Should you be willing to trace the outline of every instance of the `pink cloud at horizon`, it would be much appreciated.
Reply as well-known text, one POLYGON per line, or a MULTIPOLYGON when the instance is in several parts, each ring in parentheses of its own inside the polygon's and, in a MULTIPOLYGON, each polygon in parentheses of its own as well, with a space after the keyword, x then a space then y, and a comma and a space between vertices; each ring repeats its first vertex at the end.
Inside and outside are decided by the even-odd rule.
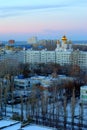
MULTIPOLYGON (((74 3, 73 0, 69 1, 70 0, 66 0, 68 2, 64 2, 65 0, 58 0, 60 1, 55 0, 55 2, 52 0, 52 3, 47 1, 46 3, 39 0, 41 2, 39 3, 36 2, 36 3, 31 2, 31 6, 28 0, 26 0, 26 4, 21 3, 21 1, 16 0, 17 3, 13 2, 11 0, 11 4, 9 1, 9 4, 5 3, 6 6, 5 7, 3 1, 2 8, 0 5, 0 37, 1 39, 6 38, 11 36, 15 38, 16 37, 20 36, 23 37, 23 35, 27 37, 29 35, 42 35, 48 37, 54 37, 58 35, 56 34, 62 35, 60 34, 65 34, 72 35, 73 39, 74 37, 75 39, 78 34, 80 38, 81 37, 87 39, 87 25, 86 27, 87 21, 87 15, 86 0, 83 1, 85 2, 80 1, 79 3, 74 0, 74 3), (15 5, 13 4, 15 3, 15 5)), ((35 2, 35 0, 33 1, 35 2)))

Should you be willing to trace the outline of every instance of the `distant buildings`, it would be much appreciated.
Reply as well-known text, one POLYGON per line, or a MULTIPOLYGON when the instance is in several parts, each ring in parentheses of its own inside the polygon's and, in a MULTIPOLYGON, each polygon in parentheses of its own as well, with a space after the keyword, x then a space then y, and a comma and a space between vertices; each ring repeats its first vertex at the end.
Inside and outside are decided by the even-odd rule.
POLYGON ((29 38, 27 42, 30 44, 34 44, 37 43, 38 39, 37 41, 37 37, 32 37, 30 38, 29 38))
POLYGON ((86 103, 87 105, 87 86, 81 86, 80 91, 80 99, 81 103, 86 103))
POLYGON ((63 41, 61 41, 57 40, 57 46, 55 50, 50 51, 46 49, 38 50, 29 49, 25 51, 25 53, 26 57, 25 55, 26 60, 25 60, 26 62, 34 64, 35 63, 57 63, 61 65, 71 64, 75 65, 74 64, 79 66, 83 69, 87 68, 87 53, 86 51, 74 50, 72 48, 72 42, 65 37, 67 36, 63 36, 61 40, 63 41))
MULTIPOLYGON (((0 57, 0 59, 6 58, 5 59, 9 57, 15 59, 20 62, 27 63, 35 64, 42 63, 56 63, 62 65, 77 65, 81 67, 83 69, 87 69, 87 52, 85 51, 80 51, 79 49, 75 50, 73 50, 72 46, 72 42, 69 40, 68 40, 66 36, 63 36, 61 39, 61 41, 57 40, 56 42, 57 46, 56 44, 56 49, 54 50, 47 50, 47 48, 43 49, 43 48, 39 50, 35 50, 31 48, 24 49, 20 51, 15 52, 10 54, 6 54, 0 57)), ((35 37, 31 37, 33 38, 30 38, 28 42, 33 44, 37 42, 37 38, 35 37)), ((7 52, 7 50, 4 51, 7 52)), ((12 50, 11 51, 12 53, 12 50)))
POLYGON ((15 40, 9 40, 8 43, 10 44, 14 44, 15 42, 15 40))
MULTIPOLYGON (((14 85, 17 90, 19 90, 19 94, 22 90, 22 93, 24 91, 25 93, 25 90, 31 90, 31 88, 37 86, 38 89, 43 91, 47 91, 46 92, 50 89, 48 88, 51 87, 53 83, 56 83, 58 85, 62 84, 64 82, 65 83, 67 81, 73 81, 73 79, 74 78, 63 75, 58 75, 55 77, 52 76, 54 75, 44 76, 33 76, 29 78, 24 78, 20 76, 22 75, 14 77, 14 85)), ((18 93, 17 91, 16 94, 18 93)))

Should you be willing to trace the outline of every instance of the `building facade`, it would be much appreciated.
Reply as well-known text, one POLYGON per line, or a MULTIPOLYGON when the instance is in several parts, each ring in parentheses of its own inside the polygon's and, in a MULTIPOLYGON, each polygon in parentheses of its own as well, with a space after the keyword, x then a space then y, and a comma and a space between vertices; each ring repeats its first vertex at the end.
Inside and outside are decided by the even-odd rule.
POLYGON ((47 50, 48 49, 39 50, 35 50, 37 51, 30 49, 25 51, 25 53, 26 57, 25 55, 26 60, 23 60, 29 63, 33 63, 31 64, 38 63, 56 63, 62 65, 68 64, 68 65, 72 64, 73 65, 77 65, 81 67, 83 69, 87 68, 87 52, 85 51, 81 51, 77 49, 78 50, 73 50, 72 47, 72 42, 65 37, 67 36, 63 36, 61 40, 62 41, 57 40, 57 46, 55 50, 51 51, 47 50))
POLYGON ((80 99, 81 103, 86 103, 87 105, 87 86, 81 86, 80 91, 80 99))
POLYGON ((77 49, 78 50, 73 50, 72 47, 72 42, 65 37, 67 36, 63 36, 61 40, 62 41, 57 40, 56 45, 57 43, 56 48, 57 49, 50 51, 46 49, 39 50, 27 49, 27 50, 25 49, 18 52, 10 53, 7 54, 7 53, 1 56, 0 55, 0 60, 11 59, 11 58, 22 63, 29 63, 33 64, 38 63, 36 64, 41 63, 56 63, 62 65, 66 65, 66 64, 70 65, 70 64, 74 65, 78 65, 79 66, 83 69, 87 69, 87 52, 85 51, 81 51, 77 49))

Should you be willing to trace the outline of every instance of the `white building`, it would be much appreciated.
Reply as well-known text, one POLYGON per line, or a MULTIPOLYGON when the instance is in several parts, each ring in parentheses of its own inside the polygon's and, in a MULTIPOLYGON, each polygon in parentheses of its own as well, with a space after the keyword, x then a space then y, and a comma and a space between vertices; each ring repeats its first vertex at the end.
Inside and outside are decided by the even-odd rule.
POLYGON ((30 78, 30 81, 31 85, 34 85, 39 83, 41 85, 45 87, 46 87, 50 86, 53 80, 53 78, 49 76, 45 77, 47 76, 34 76, 30 78))
MULTIPOLYGON (((4 54, 0 56, 0 61, 2 61, 9 60, 7 61, 11 60, 14 60, 15 62, 15 64, 19 62, 24 62, 25 60, 25 55, 24 51, 14 52, 15 51, 12 52, 7 54, 7 53, 4 54)), ((10 64, 10 63, 9 62, 9 64, 10 64)))
POLYGON ((86 51, 74 50, 72 48, 72 43, 69 39, 69 42, 66 37, 67 36, 63 36, 61 40, 62 41, 57 40, 57 46, 55 50, 50 51, 46 49, 41 50, 37 50, 29 49, 20 51, 16 53, 6 54, 0 56, 0 60, 10 58, 15 59, 17 61, 25 63, 33 63, 31 64, 40 63, 57 63, 61 65, 69 64, 73 64, 78 65, 83 69, 87 69, 87 53, 86 51))
POLYGON ((61 65, 68 64, 72 63, 71 62, 70 55, 71 55, 71 51, 69 50, 65 51, 61 50, 57 51, 55 53, 55 57, 56 61, 55 59, 56 63, 57 63, 61 65))
POLYGON ((52 75, 48 75, 50 76, 33 76, 29 78, 21 78, 23 77, 19 78, 19 76, 15 77, 14 79, 14 83, 15 87, 22 89, 26 88, 24 89, 26 89, 33 86, 34 85, 39 84, 43 86, 47 86, 48 87, 49 86, 55 81, 60 83, 65 80, 67 81, 71 81, 74 79, 72 77, 68 77, 65 75, 59 75, 54 78, 52 75))
POLYGON ((83 103, 87 103, 87 86, 81 86, 80 91, 80 101, 83 103))
POLYGON ((55 51, 48 51, 45 49, 46 50, 42 50, 40 53, 41 60, 39 61, 42 63, 50 63, 48 62, 53 63, 55 63, 55 51))
POLYGON ((78 64, 81 68, 85 68, 83 69, 87 68, 87 52, 85 51, 79 51, 79 53, 78 64))
POLYGON ((37 49, 36 51, 31 49, 25 51, 25 55, 27 56, 25 56, 26 60, 24 61, 31 63, 57 63, 61 65, 68 64, 72 63, 71 62, 70 57, 72 51, 73 51, 71 47, 71 43, 67 40, 66 36, 64 36, 62 37, 62 41, 61 43, 58 39, 57 44, 57 45, 56 49, 52 51, 48 51, 47 49, 41 50, 38 51, 37 49))
POLYGON ((33 50, 29 49, 30 50, 25 50, 25 53, 23 53, 27 56, 25 56, 26 60, 24 61, 31 63, 57 63, 61 65, 70 64, 75 64, 79 65, 82 69, 86 69, 87 67, 87 53, 86 51, 74 50, 72 48, 72 43, 69 39, 69 42, 66 37, 67 36, 63 36, 62 39, 62 41, 57 40, 59 41, 57 41, 57 46, 55 50, 51 51, 47 50, 48 49, 40 50, 35 50, 37 51, 33 50))
POLYGON ((14 84, 16 88, 21 89, 28 89, 30 86, 30 79, 28 78, 21 78, 15 77, 14 80, 14 84))
POLYGON ((26 55, 25 57, 26 59, 24 60, 28 63, 40 63, 40 51, 36 51, 31 49, 30 50, 26 50, 25 55, 26 55))

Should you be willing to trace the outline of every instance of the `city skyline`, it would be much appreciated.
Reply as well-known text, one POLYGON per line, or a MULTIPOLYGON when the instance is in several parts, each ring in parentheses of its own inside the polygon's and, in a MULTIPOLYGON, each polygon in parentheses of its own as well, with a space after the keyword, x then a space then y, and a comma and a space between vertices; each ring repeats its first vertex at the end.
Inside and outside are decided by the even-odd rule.
POLYGON ((48 1, 34 0, 30 1, 26 0, 14 0, 16 1, 8 0, 0 0, 0 41, 3 40, 15 39, 16 40, 27 40, 29 37, 36 36, 41 39, 60 39, 62 35, 67 35, 69 39, 74 40, 87 40, 87 25, 86 27, 87 19, 87 11, 86 7, 87 5, 87 1, 85 0, 76 0, 78 1, 73 0, 69 1, 70 0, 46 0, 48 1))

